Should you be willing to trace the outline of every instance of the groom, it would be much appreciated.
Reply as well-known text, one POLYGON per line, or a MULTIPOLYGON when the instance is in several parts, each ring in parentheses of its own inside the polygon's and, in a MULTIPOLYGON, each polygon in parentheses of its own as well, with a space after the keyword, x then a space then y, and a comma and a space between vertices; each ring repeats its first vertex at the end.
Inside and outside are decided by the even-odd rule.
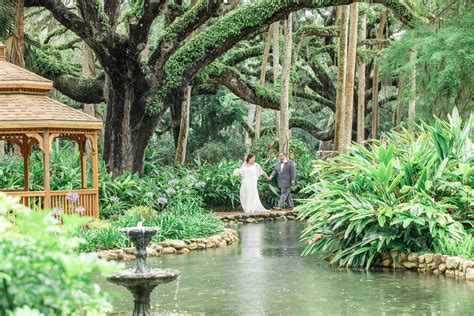
POLYGON ((291 193, 291 187, 295 184, 296 176, 296 170, 294 161, 288 160, 286 153, 280 152, 279 155, 279 162, 275 166, 275 168, 268 179, 272 180, 275 175, 278 175, 278 184, 281 190, 281 195, 279 200, 278 205, 279 206, 274 209, 281 210, 282 208, 286 201, 291 210, 294 206, 291 193))

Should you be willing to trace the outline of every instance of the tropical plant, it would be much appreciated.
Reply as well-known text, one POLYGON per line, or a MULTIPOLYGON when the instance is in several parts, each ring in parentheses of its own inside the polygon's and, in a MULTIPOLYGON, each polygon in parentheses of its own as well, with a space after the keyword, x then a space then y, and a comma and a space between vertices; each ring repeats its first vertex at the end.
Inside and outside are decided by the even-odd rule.
POLYGON ((381 141, 375 141, 367 148, 353 143, 349 155, 342 155, 331 161, 316 161, 313 173, 317 181, 303 191, 313 195, 298 208, 300 218, 308 218, 308 224, 301 238, 309 243, 304 252, 305 255, 316 252, 326 253, 333 263, 348 266, 370 266, 378 254, 394 249, 405 251, 422 251, 433 248, 440 240, 448 238, 458 240, 464 235, 464 228, 472 228, 473 219, 474 193, 472 189, 474 182, 474 169, 472 143, 470 138, 472 117, 463 127, 456 108, 448 122, 437 119, 434 125, 422 124, 413 132, 408 131, 387 133, 381 141))
MULTIPOLYGON (((151 154, 145 164, 146 172, 142 177, 126 172, 115 178, 107 172, 104 162, 99 163, 99 201, 101 218, 115 218, 121 215, 128 209, 138 205, 147 206, 162 211, 169 209, 205 207, 209 209, 235 209, 239 203, 239 195, 240 179, 232 174, 233 170, 241 166, 243 160, 224 160, 212 164, 202 161, 199 157, 187 166, 168 166, 151 154)), ((72 190, 81 188, 80 156, 76 147, 66 142, 60 144, 59 150, 53 150, 51 157, 51 189, 56 190, 72 190)), ((23 185, 23 161, 21 157, 9 154, 0 157, 0 189, 21 189, 23 185)), ((310 182, 310 173, 314 157, 305 144, 295 140, 291 145, 291 153, 297 164, 298 180, 294 190, 296 197, 305 197, 298 192, 310 182)), ((43 190, 43 172, 41 151, 34 151, 29 160, 30 186, 31 190, 43 190)), ((275 182, 259 181, 259 191, 262 199, 268 207, 276 205, 279 195, 279 189, 275 182)), ((267 173, 271 172, 276 162, 276 154, 272 151, 266 153, 262 151, 258 158, 258 162, 267 173)), ((89 167, 87 171, 91 176, 91 171, 89 167)), ((87 180, 92 181, 90 175, 87 180)))

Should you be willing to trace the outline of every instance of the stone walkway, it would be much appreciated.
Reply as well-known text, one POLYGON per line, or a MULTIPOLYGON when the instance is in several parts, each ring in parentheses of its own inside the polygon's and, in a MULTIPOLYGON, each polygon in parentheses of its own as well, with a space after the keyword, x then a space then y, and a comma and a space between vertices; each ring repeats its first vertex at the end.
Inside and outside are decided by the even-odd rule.
POLYGON ((297 219, 297 214, 291 210, 285 209, 280 211, 272 210, 268 212, 249 213, 245 213, 240 211, 220 212, 213 212, 212 214, 219 219, 225 222, 231 223, 253 223, 266 221, 283 220, 293 220, 297 219))

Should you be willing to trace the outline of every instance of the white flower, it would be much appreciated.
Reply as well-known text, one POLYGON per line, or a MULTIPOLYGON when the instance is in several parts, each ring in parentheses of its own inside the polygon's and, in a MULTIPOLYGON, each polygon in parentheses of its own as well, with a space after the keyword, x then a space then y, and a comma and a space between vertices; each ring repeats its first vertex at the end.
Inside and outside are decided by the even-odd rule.
POLYGON ((242 175, 242 170, 239 168, 238 168, 233 171, 233 175, 239 177, 242 175))

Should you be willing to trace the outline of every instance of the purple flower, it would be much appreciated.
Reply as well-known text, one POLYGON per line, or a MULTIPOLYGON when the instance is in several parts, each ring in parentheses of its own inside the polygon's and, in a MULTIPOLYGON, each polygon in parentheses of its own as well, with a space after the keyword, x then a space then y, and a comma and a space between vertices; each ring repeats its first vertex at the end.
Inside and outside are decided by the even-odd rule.
POLYGON ((164 205, 168 202, 168 201, 166 197, 159 197, 157 200, 157 202, 158 204, 163 206, 164 205))
POLYGON ((55 216, 62 216, 60 215, 64 214, 64 210, 61 208, 54 208, 52 211, 52 215, 55 216))
POLYGON ((166 191, 166 193, 171 194, 177 193, 176 192, 176 190, 172 188, 168 188, 166 191))
POLYGON ((67 200, 72 203, 74 203, 79 199, 79 195, 78 193, 73 191, 68 191, 70 192, 67 192, 66 196, 66 200, 67 200))
POLYGON ((191 174, 186 177, 186 178, 193 181, 196 180, 195 176, 191 174))
POLYGON ((205 187, 206 185, 206 183, 202 181, 200 181, 196 183, 195 186, 196 188, 201 189, 205 187))
POLYGON ((75 213, 77 213, 79 215, 83 215, 85 212, 85 208, 81 206, 75 208, 75 213))
POLYGON ((109 198, 109 199, 111 203, 116 203, 120 201, 120 198, 115 195, 114 195, 109 198))
POLYGON ((169 186, 170 185, 174 185, 178 183, 180 181, 177 179, 172 179, 168 181, 169 186))

